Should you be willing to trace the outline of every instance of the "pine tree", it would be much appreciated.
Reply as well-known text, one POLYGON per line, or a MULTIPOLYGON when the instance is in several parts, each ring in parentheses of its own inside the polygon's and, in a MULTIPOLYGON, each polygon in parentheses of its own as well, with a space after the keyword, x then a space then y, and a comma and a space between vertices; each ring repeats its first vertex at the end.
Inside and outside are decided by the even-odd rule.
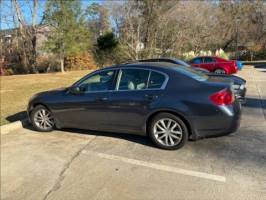
POLYGON ((90 33, 86 26, 86 22, 81 7, 81 0, 67 0, 69 1, 61 0, 48 0, 46 8, 45 23, 51 26, 51 32, 45 45, 45 49, 52 53, 56 54, 60 58, 61 70, 63 73, 65 69, 64 64, 65 58, 70 55, 77 55, 85 52, 89 50, 90 44, 90 33))

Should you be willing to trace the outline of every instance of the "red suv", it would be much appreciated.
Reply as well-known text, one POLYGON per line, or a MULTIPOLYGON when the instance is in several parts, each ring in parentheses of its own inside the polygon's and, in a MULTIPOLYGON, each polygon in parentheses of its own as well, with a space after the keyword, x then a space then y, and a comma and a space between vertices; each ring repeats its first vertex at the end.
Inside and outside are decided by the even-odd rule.
POLYGON ((220 74, 232 74, 237 72, 237 70, 238 70, 236 61, 232 60, 228 60, 214 56, 200 56, 202 57, 197 57, 191 60, 190 63, 193 67, 198 67, 206 69, 211 72, 214 72, 220 74))

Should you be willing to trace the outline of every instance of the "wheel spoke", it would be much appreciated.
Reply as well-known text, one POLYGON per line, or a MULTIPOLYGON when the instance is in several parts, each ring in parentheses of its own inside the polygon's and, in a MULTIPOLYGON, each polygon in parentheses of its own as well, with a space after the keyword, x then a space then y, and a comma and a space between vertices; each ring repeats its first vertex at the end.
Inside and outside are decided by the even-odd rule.
POLYGON ((158 123, 157 125, 156 123, 156 127, 163 131, 166 129, 164 128, 158 123))
POLYGON ((181 135, 182 135, 182 132, 180 131, 171 131, 172 134, 181 135))
POLYGON ((158 137, 158 140, 160 140, 165 137, 166 137, 166 134, 161 135, 163 136, 158 137))
POLYGON ((161 131, 156 131, 155 133, 156 135, 165 133, 167 131, 163 130, 161 131))
POLYGON ((172 134, 171 133, 171 137, 176 139, 180 139, 181 138, 176 135, 172 134))
POLYGON ((165 124, 164 120, 160 120, 160 122, 163 126, 165 130, 167 128, 165 124))
POLYGON ((172 121, 173 120, 169 120, 167 124, 167 129, 170 129, 172 121))
POLYGON ((169 137, 169 142, 170 140, 171 145, 174 145, 174 142, 171 135, 167 136, 169 137))

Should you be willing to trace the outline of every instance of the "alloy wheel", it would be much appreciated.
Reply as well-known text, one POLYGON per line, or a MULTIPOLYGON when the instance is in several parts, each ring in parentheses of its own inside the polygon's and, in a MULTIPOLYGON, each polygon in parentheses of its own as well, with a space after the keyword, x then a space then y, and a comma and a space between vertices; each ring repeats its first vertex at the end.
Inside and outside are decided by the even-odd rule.
POLYGON ((43 130, 47 130, 52 128, 54 125, 54 119, 51 112, 49 110, 42 108, 38 110, 34 115, 34 122, 37 127, 43 130))
POLYGON ((182 139, 183 135, 183 132, 181 127, 179 123, 172 119, 168 118, 164 118, 159 120, 154 124, 153 131, 154 135, 156 140, 163 145, 168 146, 174 146, 180 143, 182 139))

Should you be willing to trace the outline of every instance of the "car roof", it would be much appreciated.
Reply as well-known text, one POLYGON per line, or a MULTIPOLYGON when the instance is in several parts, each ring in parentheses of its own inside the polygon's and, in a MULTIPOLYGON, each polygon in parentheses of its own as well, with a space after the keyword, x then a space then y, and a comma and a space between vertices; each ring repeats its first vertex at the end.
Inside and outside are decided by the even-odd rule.
MULTIPOLYGON (((127 63, 115 65, 108 67, 102 68, 105 70, 109 69, 126 68, 132 68, 136 67, 145 68, 143 69, 147 68, 157 70, 155 69, 166 71, 170 71, 174 70, 177 66, 177 65, 181 67, 183 66, 181 65, 175 64, 167 62, 133 62, 131 63, 127 63)), ((102 70, 101 68, 100 70, 96 70, 98 71, 102 70)))

